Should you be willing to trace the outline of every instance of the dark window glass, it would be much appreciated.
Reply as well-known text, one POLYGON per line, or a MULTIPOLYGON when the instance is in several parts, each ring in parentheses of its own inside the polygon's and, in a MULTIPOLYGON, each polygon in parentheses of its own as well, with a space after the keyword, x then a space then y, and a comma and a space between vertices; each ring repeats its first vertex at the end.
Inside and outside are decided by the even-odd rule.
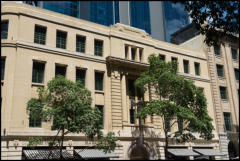
POLYGON ((159 56, 160 60, 165 61, 165 55, 161 55, 161 53, 159 56))
POLYGON ((65 32, 57 31, 56 46, 58 48, 66 49, 66 43, 67 33, 65 32))
POLYGON ((103 41, 99 40, 95 40, 94 43, 94 50, 95 48, 94 52, 96 56, 102 56, 103 54, 103 41))
POLYGON ((30 114, 29 119, 29 127, 41 127, 41 118, 35 118, 34 120, 30 114))
POLYGON ((44 81, 44 73, 45 63, 35 62, 33 62, 33 67, 32 78, 32 82, 37 83, 43 83, 44 81))
POLYGON ((4 80, 4 76, 5 68, 5 59, 3 58, 1 58, 1 80, 4 80))
POLYGON ((183 60, 184 66, 184 73, 189 73, 189 61, 185 60, 183 60))
POLYGON ((132 48, 131 47, 132 60, 135 60, 136 53, 136 49, 132 48))
POLYGON ((103 89, 103 75, 104 73, 95 72, 95 90, 98 90, 102 91, 103 89))
POLYGON ((224 77, 223 66, 221 65, 216 65, 217 67, 217 73, 219 77, 224 77))
POLYGON ((179 60, 175 57, 172 57, 171 60, 173 61, 177 61, 179 60))
POLYGON ((236 80, 239 80, 239 69, 234 69, 235 73, 235 76, 236 80))
POLYGON ((131 124, 135 124, 135 110, 134 109, 130 109, 130 122, 131 124))
POLYGON ((178 130, 181 131, 183 130, 183 120, 182 119, 178 119, 178 130))
POLYGON ((46 41, 46 27, 36 26, 35 26, 34 41, 34 43, 36 43, 40 44, 45 45, 46 41))
POLYGON ((133 97, 135 97, 135 91, 134 80, 128 80, 128 87, 129 95, 133 97))
POLYGON ((224 113, 224 118, 226 131, 232 131, 231 122, 230 113, 224 113))
POLYGON ((144 96, 144 92, 140 90, 141 89, 137 87, 136 90, 137 88, 137 94, 138 100, 143 100, 144 96))
POLYGON ((125 59, 127 59, 128 51, 128 46, 125 46, 125 59))
POLYGON ((165 128, 169 133, 170 131, 170 119, 166 119, 165 117, 165 128))
POLYGON ((199 77, 200 73, 200 64, 198 63, 194 63, 195 67, 195 75, 198 75, 199 77))
POLYGON ((1 39, 7 39, 8 37, 8 21, 1 21, 1 39))
POLYGON ((85 44, 86 38, 82 36, 76 36, 76 51, 79 52, 85 53, 85 44))
POLYGON ((85 84, 85 80, 86 70, 82 69, 78 69, 77 67, 76 72, 76 81, 80 81, 79 80, 83 83, 84 86, 85 84))
POLYGON ((221 87, 220 85, 220 91, 221 99, 227 99, 227 94, 226 87, 221 87))
POLYGON ((66 67, 64 66, 60 66, 56 65, 55 72, 55 78, 57 75, 61 75, 65 77, 66 75, 66 67))
POLYGON ((96 105, 96 106, 99 110, 101 113, 100 126, 101 124, 103 129, 104 127, 104 113, 103 109, 104 111, 103 106, 99 105, 96 105))
POLYGON ((237 50, 232 48, 231 50, 232 54, 232 59, 237 60, 237 50))
POLYGON ((215 55, 220 55, 220 46, 218 45, 214 45, 214 51, 215 55))

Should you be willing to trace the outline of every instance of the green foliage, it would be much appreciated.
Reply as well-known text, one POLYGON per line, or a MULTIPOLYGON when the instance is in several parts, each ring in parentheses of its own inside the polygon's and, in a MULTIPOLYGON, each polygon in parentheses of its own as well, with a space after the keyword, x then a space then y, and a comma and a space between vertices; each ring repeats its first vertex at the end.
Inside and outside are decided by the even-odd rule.
POLYGON ((106 137, 100 139, 97 145, 98 150, 99 149, 103 149, 103 150, 105 153, 110 152, 114 150, 116 146, 116 138, 113 132, 109 132, 106 137))
MULTIPOLYGON (((211 117, 208 115, 206 99, 202 92, 195 86, 193 81, 184 79, 184 77, 177 75, 177 62, 167 62, 162 61, 156 56, 152 54, 148 59, 150 66, 147 71, 142 73, 136 81, 135 85, 145 90, 149 87, 155 88, 155 94, 161 98, 159 100, 155 100, 148 102, 144 108, 137 114, 137 117, 142 119, 148 117, 146 116, 154 114, 171 121, 171 118, 178 118, 182 120, 187 126, 182 131, 178 131, 175 133, 175 137, 178 141, 183 142, 196 138, 190 133, 193 131, 200 133, 200 137, 208 140, 213 138, 212 132, 214 128, 211 121, 212 121, 211 117), (162 100, 162 97, 168 97, 168 100, 162 100)), ((165 128, 165 132, 167 131, 165 128)))
MULTIPOLYGON (((28 101, 27 108, 28 113, 32 115, 34 119, 35 118, 40 118, 44 121, 48 122, 53 120, 52 129, 57 130, 62 130, 63 136, 68 133, 83 133, 92 140, 97 135, 99 139, 103 137, 102 135, 100 122, 101 116, 101 112, 96 108, 92 108, 91 105, 92 100, 91 97, 91 92, 85 88, 81 81, 77 81, 76 83, 66 79, 62 76, 58 76, 46 84, 48 89, 39 88, 39 98, 33 98, 28 101)), ((54 141, 51 145, 55 145, 54 141)))
POLYGON ((238 11, 239 7, 239 1, 173 1, 176 2, 174 3, 179 2, 185 5, 185 9, 189 14, 192 19, 192 21, 196 26, 196 28, 200 30, 201 34, 206 35, 206 37, 204 41, 210 46, 216 43, 220 43, 219 40, 221 40, 224 36, 229 35, 238 34, 239 32, 239 15, 238 11), (205 22, 209 23, 203 26, 204 22, 205 22))
POLYGON ((29 142, 27 146, 30 147, 34 148, 36 145, 42 144, 42 138, 40 137, 29 137, 29 142))

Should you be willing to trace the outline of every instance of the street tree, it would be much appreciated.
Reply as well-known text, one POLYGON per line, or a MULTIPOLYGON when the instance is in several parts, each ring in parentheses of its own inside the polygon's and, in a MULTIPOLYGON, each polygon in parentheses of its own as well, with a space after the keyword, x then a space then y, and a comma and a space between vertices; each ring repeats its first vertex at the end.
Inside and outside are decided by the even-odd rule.
POLYGON ((145 119, 148 115, 150 116, 155 115, 159 116, 162 120, 163 125, 163 129, 165 136, 165 154, 166 160, 168 156, 167 153, 169 139, 170 137, 175 138, 177 142, 183 142, 190 141, 196 139, 193 132, 201 134, 199 136, 204 139, 209 140, 214 137, 212 133, 214 129, 212 122, 212 118, 208 115, 206 99, 202 91, 195 86, 193 81, 187 80, 183 77, 177 74, 178 68, 178 63, 175 61, 171 62, 167 62, 163 61, 158 57, 153 54, 148 57, 149 67, 145 72, 141 73, 140 77, 136 80, 135 85, 140 88, 143 92, 147 90, 153 90, 155 94, 159 99, 155 100, 151 100, 146 103, 145 107, 138 112, 137 117, 141 119, 145 119), (176 124, 181 125, 181 122, 183 127, 179 126, 178 130, 169 132, 171 128, 176 124))
POLYGON ((236 37, 233 35, 239 34, 239 12, 238 14, 239 6, 239 1, 172 1, 175 3, 180 3, 184 5, 185 9, 188 13, 196 27, 201 33, 202 34, 206 36, 205 40, 204 41, 206 44, 210 46, 217 43, 221 43, 221 41, 224 37, 228 36, 232 36, 236 37))
POLYGON ((106 138, 103 137, 101 121, 100 120, 102 116, 101 112, 96 107, 94 108, 91 107, 92 98, 91 97, 91 92, 85 88, 81 81, 77 81, 76 83, 66 79, 62 76, 58 76, 52 80, 47 83, 47 89, 41 88, 38 89, 38 98, 32 98, 28 101, 27 106, 27 112, 31 118, 36 119, 40 119, 46 122, 53 122, 51 129, 57 131, 57 133, 53 140, 50 142, 50 146, 54 147, 58 146, 60 149, 60 155, 62 159, 62 152, 64 137, 66 135, 69 133, 82 133, 86 135, 90 140, 97 140, 97 146, 104 150, 105 152, 109 152, 114 150, 116 146, 116 140, 113 132, 108 133, 106 138), (56 142, 58 139, 58 145, 56 142))

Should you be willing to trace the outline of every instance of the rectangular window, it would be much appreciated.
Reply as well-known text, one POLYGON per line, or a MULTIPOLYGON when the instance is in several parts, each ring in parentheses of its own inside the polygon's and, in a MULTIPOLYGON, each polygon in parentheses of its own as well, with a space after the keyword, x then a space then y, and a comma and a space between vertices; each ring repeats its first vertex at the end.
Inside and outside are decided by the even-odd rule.
POLYGON ((178 119, 178 130, 181 131, 183 130, 183 120, 182 119, 178 119))
POLYGON ((1 58, 1 80, 4 80, 4 76, 5 68, 5 58, 1 58))
POLYGON ((231 47, 232 59, 237 60, 237 50, 232 48, 231 47))
POLYGON ((184 73, 189 73, 189 61, 185 60, 183 60, 184 66, 184 73))
POLYGON ((63 75, 61 76, 66 77, 66 66, 56 65, 55 70, 55 77, 58 75, 63 75))
POLYGON ((225 113, 224 111, 224 119, 226 131, 232 131, 231 122, 230 113, 225 113))
POLYGON ((130 109, 130 122, 131 124, 135 124, 135 110, 134 109, 130 109))
POLYGON ((35 119, 34 120, 30 114, 29 119, 29 127, 41 127, 41 118, 35 119))
POLYGON ((142 61, 143 49, 139 49, 139 59, 141 63, 142 61))
POLYGON ((32 77, 32 82, 37 83, 44 83, 44 73, 45 63, 37 62, 33 62, 33 66, 32 77))
POLYGON ((7 39, 8 37, 8 21, 1 21, 1 39, 7 39))
POLYGON ((165 55, 163 55, 159 54, 159 56, 160 60, 165 61, 165 55))
POLYGON ((129 96, 134 97, 135 97, 135 91, 134 80, 128 80, 128 86, 129 96))
POLYGON ((217 73, 219 77, 224 77, 224 74, 223 65, 216 64, 218 65, 216 65, 217 69, 217 73))
POLYGON ((234 68, 236 69, 234 69, 235 75, 236 80, 239 80, 239 69, 234 68))
POLYGON ((79 80, 84 84, 82 85, 85 85, 85 81, 86 71, 87 70, 83 69, 76 68, 76 81, 80 81, 79 80))
POLYGON ((224 87, 220 86, 220 91, 221 99, 227 99, 227 94, 226 87, 224 87))
POLYGON ((99 40, 94 40, 94 54, 97 56, 103 56, 103 41, 99 40))
POLYGON ((129 58, 128 57, 128 46, 125 46, 125 59, 129 58))
POLYGON ((85 53, 85 47, 86 37, 82 36, 78 36, 77 34, 76 39, 76 51, 79 52, 85 53))
POLYGON ((198 75, 199 77, 200 73, 200 63, 195 63, 197 62, 194 63, 195 69, 195 75, 198 75))
POLYGON ((46 27, 43 27, 35 25, 34 41, 34 43, 36 43, 40 44, 45 45, 46 41, 46 27))
POLYGON ((171 61, 176 61, 177 63, 178 59, 175 57, 171 57, 171 61))
POLYGON ((103 91, 103 79, 104 73, 96 72, 95 73, 95 90, 98 90, 103 91))
POLYGON ((220 46, 218 45, 214 45, 214 51, 215 55, 221 56, 220 55, 220 46))
POLYGON ((101 124, 103 129, 104 127, 104 110, 102 105, 96 105, 96 106, 99 110, 101 113, 100 126, 101 124))
POLYGON ((56 43, 56 47, 59 48, 66 49, 66 45, 67 33, 66 32, 58 31, 57 32, 56 43))
POLYGON ((131 48, 131 55, 132 53, 131 57, 132 55, 132 60, 135 60, 136 54, 136 49, 135 48, 131 48))

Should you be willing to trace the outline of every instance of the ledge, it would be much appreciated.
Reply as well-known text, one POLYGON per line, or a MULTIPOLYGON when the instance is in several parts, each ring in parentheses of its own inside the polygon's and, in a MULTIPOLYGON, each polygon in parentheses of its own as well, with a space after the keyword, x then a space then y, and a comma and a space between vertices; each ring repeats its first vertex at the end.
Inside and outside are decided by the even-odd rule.
POLYGON ((95 90, 95 93, 104 94, 104 91, 95 90))
POLYGON ((31 85, 34 86, 40 86, 44 87, 44 84, 42 83, 35 83, 33 81, 31 85))

